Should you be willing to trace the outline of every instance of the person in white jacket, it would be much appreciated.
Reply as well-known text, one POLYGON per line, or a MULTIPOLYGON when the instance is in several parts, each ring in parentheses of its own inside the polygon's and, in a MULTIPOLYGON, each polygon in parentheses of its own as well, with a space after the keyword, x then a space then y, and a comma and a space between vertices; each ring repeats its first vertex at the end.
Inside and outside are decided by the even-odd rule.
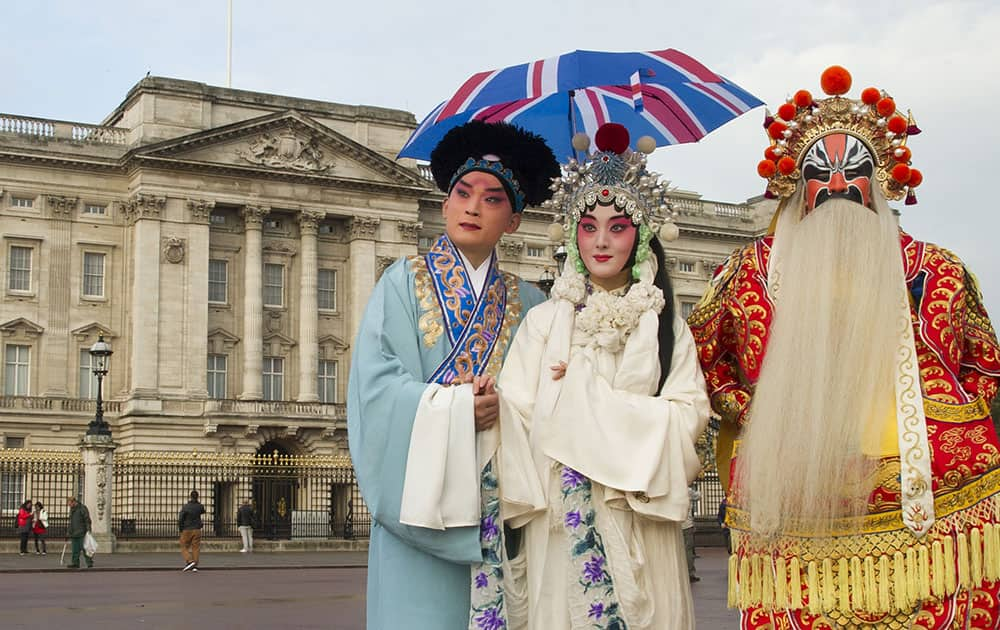
MULTIPOLYGON (((597 150, 583 164, 572 162, 554 186, 555 194, 548 204, 565 218, 558 235, 565 235, 569 257, 548 301, 530 310, 515 338, 498 382, 501 404, 498 465, 502 516, 508 526, 522 532, 519 549, 509 551, 504 580, 505 600, 511 629, 556 630, 575 628, 668 628, 675 630, 695 628, 681 526, 689 511, 688 486, 700 468, 694 444, 708 422, 709 404, 691 333, 675 311, 663 250, 654 233, 667 241, 677 237, 677 227, 668 221, 664 185, 645 169, 645 155, 630 151, 627 130, 617 125, 604 125, 595 136, 597 150)), ((644 137, 637 145, 646 154, 656 146, 644 137)), ((577 136, 573 145, 585 152, 590 142, 577 136)))

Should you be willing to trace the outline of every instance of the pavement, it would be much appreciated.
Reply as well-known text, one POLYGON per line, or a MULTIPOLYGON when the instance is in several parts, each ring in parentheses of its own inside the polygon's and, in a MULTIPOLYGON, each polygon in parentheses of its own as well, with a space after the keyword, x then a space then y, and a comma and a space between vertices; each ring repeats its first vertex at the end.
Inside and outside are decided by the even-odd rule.
MULTIPOLYGON (((236 605, 253 623, 237 623, 233 617, 226 617, 227 622, 214 627, 265 627, 269 607, 275 607, 284 627, 302 628, 329 627, 329 615, 336 611, 334 627, 353 630, 363 629, 367 553, 363 551, 336 551, 324 550, 294 551, 260 550, 250 554, 233 551, 203 551, 199 561, 199 576, 220 582, 202 593, 177 593, 187 581, 175 583, 168 573, 180 575, 183 562, 179 552, 134 552, 96 555, 94 569, 68 569, 60 566, 61 542, 51 541, 47 556, 0 553, 0 573, 55 574, 65 575, 91 573, 93 579, 86 582, 124 590, 132 598, 95 608, 85 627, 98 627, 103 621, 114 622, 104 628, 134 627, 129 620, 135 621, 132 601, 144 601, 159 598, 163 614, 180 609, 173 606, 195 606, 193 597, 212 597, 199 604, 206 610, 232 610, 236 605), (251 604, 238 592, 223 594, 231 582, 258 594, 251 604), (277 584, 285 584, 289 591, 283 594, 272 592, 277 584), (295 605, 294 622, 283 605, 295 605), (270 593, 271 599, 261 599, 261 590, 270 593), (237 571, 254 571, 237 578, 237 571), (119 572, 136 572, 130 576, 119 572)), ((738 627, 738 613, 726 608, 727 556, 724 548, 699 546, 696 568, 700 581, 691 585, 698 628, 711 630, 738 627)), ((64 601, 59 608, 15 598, 6 605, 30 613, 60 614, 83 605, 64 601)), ((63 577, 25 575, 15 582, 30 591, 46 592, 61 587, 63 577)), ((71 580, 64 588, 82 598, 90 596, 80 590, 82 583, 71 580)), ((146 627, 176 627, 160 618, 146 627)), ((0 582, 11 584, 10 579, 0 577, 0 582)), ((142 614, 152 614, 152 604, 142 614)))

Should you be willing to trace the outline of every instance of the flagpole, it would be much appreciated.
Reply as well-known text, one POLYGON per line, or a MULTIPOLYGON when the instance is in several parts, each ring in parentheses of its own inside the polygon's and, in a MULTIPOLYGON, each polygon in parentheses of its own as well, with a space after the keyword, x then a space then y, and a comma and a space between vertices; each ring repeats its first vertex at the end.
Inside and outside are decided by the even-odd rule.
POLYGON ((231 79, 232 75, 232 12, 233 4, 232 0, 228 0, 227 27, 227 87, 232 88, 232 83, 231 79))
POLYGON ((568 90, 568 112, 570 131, 571 146, 573 151, 572 159, 579 159, 577 150, 573 145, 572 141, 576 134, 575 118, 574 113, 574 102, 575 90, 568 90))

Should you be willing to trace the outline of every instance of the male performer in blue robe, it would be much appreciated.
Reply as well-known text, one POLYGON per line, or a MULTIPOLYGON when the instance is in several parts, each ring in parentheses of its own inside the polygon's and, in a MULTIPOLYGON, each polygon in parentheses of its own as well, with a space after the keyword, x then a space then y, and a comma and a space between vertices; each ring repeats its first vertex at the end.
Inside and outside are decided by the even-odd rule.
POLYGON ((524 206, 539 204, 551 195, 547 185, 560 173, 557 161, 542 139, 510 125, 472 122, 449 131, 430 156, 435 183, 448 195, 442 206, 447 230, 426 255, 401 258, 387 269, 373 291, 355 344, 348 393, 349 447, 364 499, 374 518, 370 544, 367 601, 367 628, 374 630, 401 628, 435 630, 500 627, 504 621, 499 520, 491 458, 495 448, 498 399, 492 384, 524 312, 545 298, 534 286, 498 269, 495 247, 502 236, 517 230, 524 206))

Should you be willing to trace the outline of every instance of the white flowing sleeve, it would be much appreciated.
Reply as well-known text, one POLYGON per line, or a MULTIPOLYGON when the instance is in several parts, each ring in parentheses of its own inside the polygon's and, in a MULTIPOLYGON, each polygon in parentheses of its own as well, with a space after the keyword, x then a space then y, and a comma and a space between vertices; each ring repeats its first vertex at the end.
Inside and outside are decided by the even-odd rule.
POLYGON ((551 303, 531 310, 519 328, 505 361, 498 383, 500 398, 500 444, 498 452, 501 510, 505 520, 513 527, 519 527, 546 506, 545 499, 533 456, 529 437, 532 429, 531 420, 536 404, 538 385, 546 355, 546 338, 539 325, 552 310, 551 303))
POLYGON ((464 384, 450 387, 431 385, 426 388, 418 404, 411 433, 400 512, 400 523, 440 530, 450 527, 478 525, 480 517, 480 478, 477 458, 472 385, 464 384))
POLYGON ((574 469, 608 488, 626 493, 629 507, 652 518, 681 521, 686 515, 688 504, 687 486, 697 474, 700 465, 694 446, 709 417, 709 403, 691 332, 681 319, 674 318, 675 341, 670 372, 658 396, 637 393, 637 384, 651 390, 656 384, 649 382, 649 374, 658 374, 655 330, 657 323, 655 313, 646 313, 627 343, 623 357, 612 382, 598 373, 592 350, 577 350, 571 355, 559 398, 541 436, 543 452, 549 457, 574 469))

